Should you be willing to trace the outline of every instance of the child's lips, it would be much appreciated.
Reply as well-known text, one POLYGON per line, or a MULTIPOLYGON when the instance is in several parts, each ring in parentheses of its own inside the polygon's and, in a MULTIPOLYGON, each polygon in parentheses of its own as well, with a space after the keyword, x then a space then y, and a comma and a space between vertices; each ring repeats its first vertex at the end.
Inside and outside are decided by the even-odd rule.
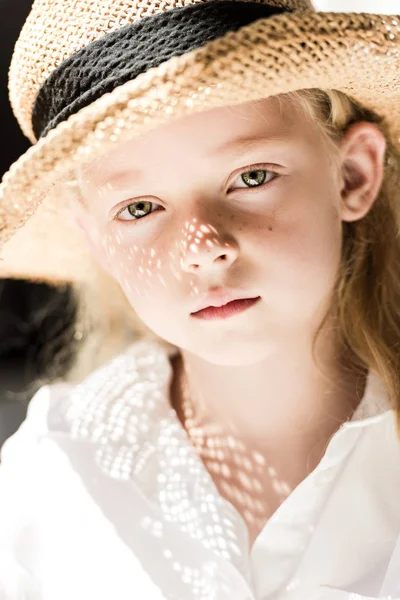
POLYGON ((259 297, 234 300, 220 307, 210 306, 191 314, 193 317, 206 320, 225 319, 244 311, 256 304, 261 299, 260 295, 259 297))

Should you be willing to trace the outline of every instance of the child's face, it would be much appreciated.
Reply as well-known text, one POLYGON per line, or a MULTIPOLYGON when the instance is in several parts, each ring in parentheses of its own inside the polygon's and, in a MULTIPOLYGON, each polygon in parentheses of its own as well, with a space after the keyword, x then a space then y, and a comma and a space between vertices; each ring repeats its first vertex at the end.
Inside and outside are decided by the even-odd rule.
POLYGON ((291 344, 314 331, 329 297, 341 254, 341 200, 340 177, 318 132, 294 106, 282 105, 275 98, 256 103, 214 110, 185 118, 123 144, 100 161, 84 179, 84 194, 88 208, 83 223, 97 256, 119 282, 133 307, 148 327, 168 342, 217 364, 239 364, 252 362, 291 344), (202 320, 191 316, 203 294, 216 287, 238 288, 251 297, 261 296, 261 301, 251 308, 228 319, 202 320))

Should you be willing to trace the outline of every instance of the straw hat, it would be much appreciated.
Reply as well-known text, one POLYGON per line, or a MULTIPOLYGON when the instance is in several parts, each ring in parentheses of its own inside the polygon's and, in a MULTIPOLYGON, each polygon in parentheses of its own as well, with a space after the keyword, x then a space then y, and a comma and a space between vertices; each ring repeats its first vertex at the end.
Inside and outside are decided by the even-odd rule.
POLYGON ((55 182, 78 161, 88 161, 111 149, 114 144, 184 115, 229 104, 236 104, 302 88, 336 88, 387 118, 396 139, 400 141, 400 16, 315 12, 309 0, 259 0, 253 1, 187 0, 36 0, 16 44, 9 72, 9 91, 12 108, 22 130, 34 145, 10 167, 0 186, 0 237, 1 249, 0 276, 22 277, 52 282, 75 281, 86 277, 94 263, 82 237, 65 216, 55 182))

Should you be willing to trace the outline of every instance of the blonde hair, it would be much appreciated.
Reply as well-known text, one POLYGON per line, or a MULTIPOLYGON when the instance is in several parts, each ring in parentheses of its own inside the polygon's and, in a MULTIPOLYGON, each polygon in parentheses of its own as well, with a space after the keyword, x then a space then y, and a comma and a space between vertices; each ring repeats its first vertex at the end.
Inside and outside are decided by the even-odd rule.
MULTIPOLYGON (((333 309, 337 325, 338 348, 347 368, 353 372, 374 371, 382 380, 387 390, 392 407, 396 410, 398 435, 400 439, 400 387, 399 383, 400 365, 400 248, 399 237, 400 211, 400 152, 391 136, 388 126, 381 117, 360 105, 341 92, 334 90, 301 90, 280 96, 281 101, 297 101, 305 113, 319 129, 334 150, 347 128, 355 122, 364 121, 375 123, 384 134, 387 142, 384 178, 379 194, 368 214, 361 220, 342 224, 342 255, 332 293, 332 302, 315 335, 313 346, 313 354, 317 339, 333 309)), ((89 287, 75 286, 75 294, 79 304, 76 332, 80 338, 69 378, 81 377, 134 340, 145 337, 159 338, 152 334, 133 311, 116 282, 99 271, 89 287), (92 312, 94 306, 98 307, 97 313, 92 312)))
POLYGON ((315 335, 313 349, 317 339, 333 309, 337 324, 337 341, 340 354, 346 358, 348 371, 361 372, 365 369, 375 372, 381 379, 387 390, 389 400, 396 413, 397 434, 400 440, 400 351, 400 249, 399 236, 400 214, 400 152, 392 137, 388 126, 380 116, 356 103, 343 93, 332 90, 303 90, 292 94, 329 140, 336 144, 350 125, 357 122, 366 121, 376 124, 385 136, 387 143, 383 181, 377 198, 368 214, 357 222, 342 222, 342 254, 334 286, 331 304, 315 335))

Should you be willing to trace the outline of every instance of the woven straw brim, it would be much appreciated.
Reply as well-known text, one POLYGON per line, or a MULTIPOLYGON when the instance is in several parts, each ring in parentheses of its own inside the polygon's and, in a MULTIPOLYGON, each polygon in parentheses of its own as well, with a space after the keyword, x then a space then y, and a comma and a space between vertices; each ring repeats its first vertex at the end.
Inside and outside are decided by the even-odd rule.
POLYGON ((183 116, 226 105, 233 105, 299 89, 314 88, 341 90, 362 104, 385 117, 396 141, 400 143, 400 16, 304 12, 263 19, 179 57, 175 57, 109 93, 69 118, 28 150, 7 172, 0 186, 0 243, 5 244, 1 252, 0 273, 1 277, 19 277, 55 283, 85 279, 94 265, 90 252, 77 228, 68 219, 53 185, 65 172, 78 163, 92 160, 111 149, 116 144, 183 116))

